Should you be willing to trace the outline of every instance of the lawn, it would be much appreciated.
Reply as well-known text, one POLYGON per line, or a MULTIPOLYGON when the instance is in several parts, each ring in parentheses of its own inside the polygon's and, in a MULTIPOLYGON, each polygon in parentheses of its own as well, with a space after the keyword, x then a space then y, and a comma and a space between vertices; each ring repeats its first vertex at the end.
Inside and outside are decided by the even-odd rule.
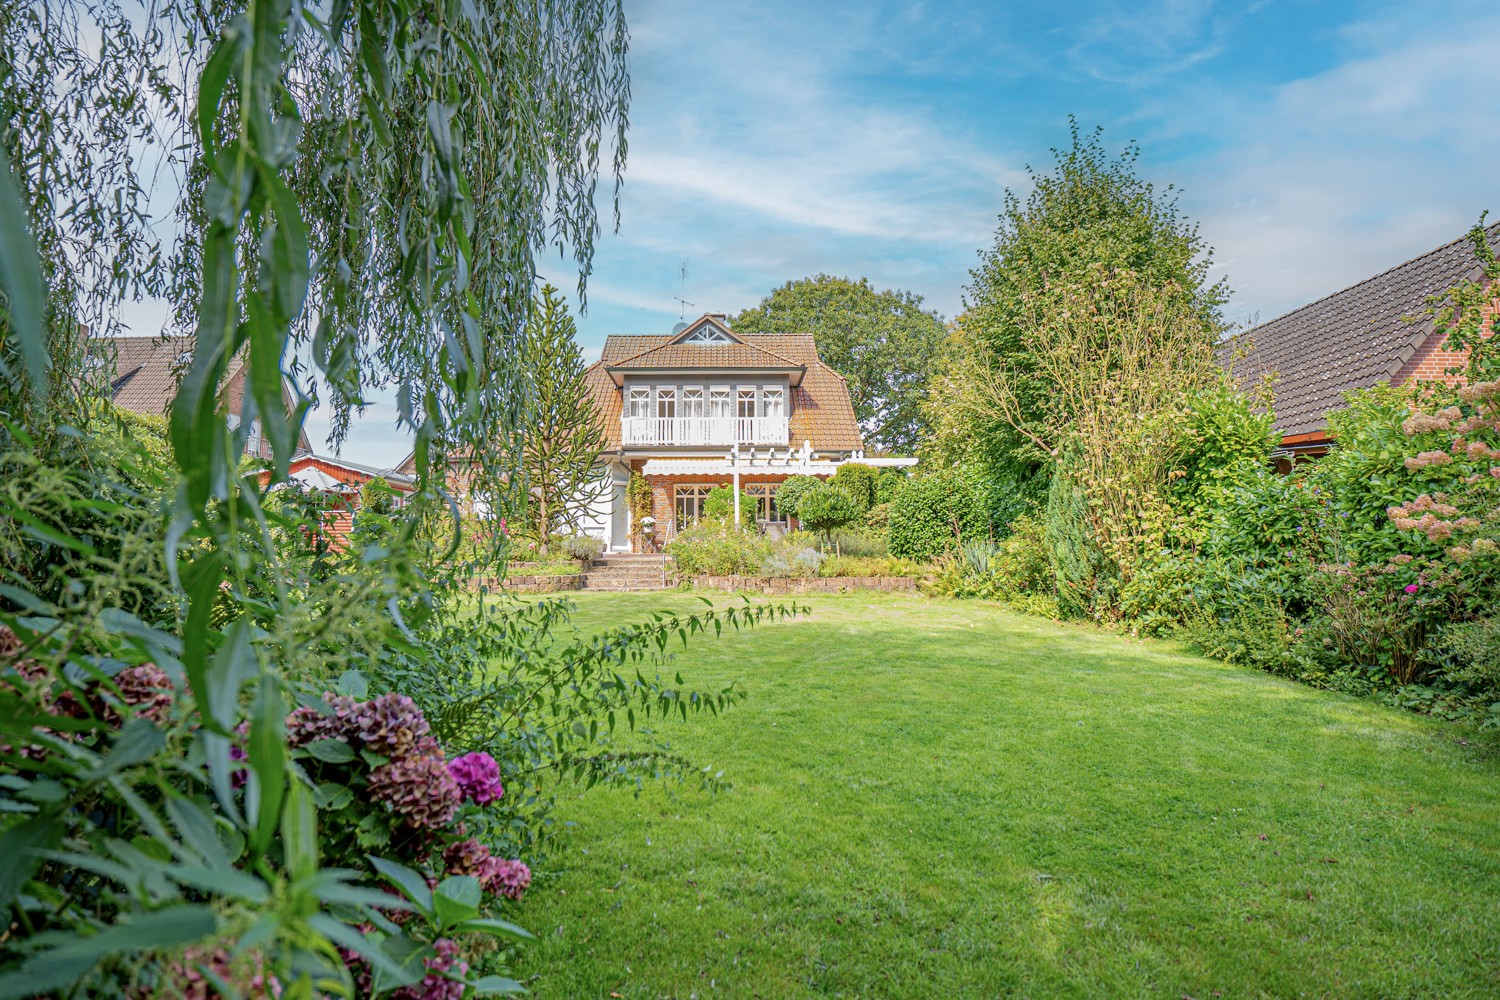
MULTIPOLYGON (((1445 724, 1188 655, 1178 648, 1015 615, 991 605, 883 595, 809 597, 811 616, 689 645, 675 663, 692 686, 739 679, 749 698, 724 716, 673 724, 672 741, 693 758, 726 771, 728 793, 604 790, 564 798, 576 832, 529 894, 521 920, 539 935, 519 969, 537 997, 1197 997, 1492 997, 1500 994, 1500 765, 1445 724)), ((648 609, 693 607, 690 595, 579 595, 578 623, 588 630, 641 617, 648 609)))

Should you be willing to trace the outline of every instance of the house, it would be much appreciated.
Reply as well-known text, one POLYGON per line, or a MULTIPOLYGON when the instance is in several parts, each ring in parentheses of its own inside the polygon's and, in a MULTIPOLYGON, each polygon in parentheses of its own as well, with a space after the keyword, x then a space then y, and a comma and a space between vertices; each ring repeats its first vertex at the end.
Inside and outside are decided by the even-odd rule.
POLYGON ((589 368, 586 377, 606 433, 602 477, 606 486, 580 529, 604 540, 609 551, 627 552, 641 543, 626 500, 626 487, 633 472, 650 483, 655 548, 701 517, 705 497, 714 486, 735 483, 755 500, 755 510, 742 512, 741 517, 773 531, 789 524, 775 502, 775 489, 791 475, 831 476, 842 462, 856 460, 873 465, 911 466, 915 459, 865 458, 860 430, 843 377, 821 361, 811 334, 736 334, 723 314, 706 314, 666 335, 608 336, 600 361, 589 368))
MULTIPOLYGON (((384 479, 395 492, 398 507, 416 490, 413 478, 396 470, 379 468, 337 457, 318 455, 308 452, 297 456, 290 462, 288 479, 323 494, 328 501, 323 527, 339 542, 348 536, 358 515, 362 488, 374 478, 384 479)), ((269 485, 270 471, 259 472, 260 485, 263 489, 269 485)))
MULTIPOLYGON (((1220 354, 1240 383, 1248 388, 1268 375, 1273 377, 1275 427, 1281 438, 1279 457, 1286 468, 1300 458, 1325 454, 1331 443, 1325 414, 1343 405, 1343 393, 1387 382, 1396 386, 1415 381, 1437 381, 1453 384, 1458 377, 1447 372, 1464 364, 1466 355, 1444 349, 1445 334, 1427 313, 1429 297, 1439 295, 1464 280, 1477 280, 1483 272, 1467 235, 1363 281, 1258 326, 1226 342, 1220 354)), ((1490 244, 1500 249, 1500 222, 1486 228, 1490 244)))
MULTIPOLYGON (((735 485, 755 499, 755 509, 741 512, 742 521, 774 532, 791 526, 775 503, 775 489, 791 475, 832 476, 840 465, 851 460, 878 467, 908 467, 917 459, 865 457, 861 433, 844 378, 820 360, 812 334, 736 334, 724 314, 706 314, 666 334, 609 336, 600 359, 584 374, 605 436, 596 489, 579 501, 586 511, 577 528, 604 541, 607 552, 630 552, 641 546, 654 550, 701 517, 705 499, 714 486, 735 485), (645 542, 633 521, 626 494, 632 474, 640 474, 651 485, 652 540, 645 542)), ((462 458, 450 461, 448 482, 462 497, 469 479, 462 458)), ((415 473, 414 454, 397 467, 403 474, 415 473)))
MULTIPOLYGON (((191 362, 194 341, 191 336, 157 337, 123 336, 119 337, 91 337, 88 342, 88 364, 93 371, 105 366, 112 401, 124 409, 151 416, 166 417, 182 373, 191 362)), ((232 427, 238 425, 246 396, 246 375, 244 359, 237 355, 231 362, 221 390, 221 401, 232 427)), ((258 422, 251 427, 246 449, 247 453, 270 459, 270 443, 259 433, 258 422)), ((292 393, 283 383, 283 401, 288 413, 294 409, 292 393)), ((298 450, 311 451, 305 432, 299 432, 298 450)))

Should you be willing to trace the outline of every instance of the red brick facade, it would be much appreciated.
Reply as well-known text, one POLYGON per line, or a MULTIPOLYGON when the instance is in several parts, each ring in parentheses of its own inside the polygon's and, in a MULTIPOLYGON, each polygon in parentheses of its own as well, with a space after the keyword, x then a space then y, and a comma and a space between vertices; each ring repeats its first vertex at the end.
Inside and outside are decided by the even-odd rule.
MULTIPOLYGON (((701 475, 653 475, 646 477, 652 489, 652 516, 656 522, 656 541, 658 546, 669 540, 678 527, 674 524, 676 511, 676 486, 732 486, 732 477, 724 476, 701 475)), ((741 473, 740 480, 742 493, 747 487, 758 484, 780 484, 790 477, 785 473, 741 473)), ((647 459, 637 459, 630 462, 632 472, 640 473, 647 459)))
MULTIPOLYGON (((1392 380, 1392 385, 1400 385, 1412 381, 1432 381, 1452 385, 1460 383, 1462 379, 1461 375, 1449 374, 1448 369, 1462 369, 1467 361, 1467 351, 1453 351, 1443 348, 1448 336, 1445 331, 1434 331, 1400 369, 1392 380)), ((1493 330, 1493 322, 1500 309, 1500 298, 1489 304, 1484 311, 1483 323, 1486 328, 1493 330)))

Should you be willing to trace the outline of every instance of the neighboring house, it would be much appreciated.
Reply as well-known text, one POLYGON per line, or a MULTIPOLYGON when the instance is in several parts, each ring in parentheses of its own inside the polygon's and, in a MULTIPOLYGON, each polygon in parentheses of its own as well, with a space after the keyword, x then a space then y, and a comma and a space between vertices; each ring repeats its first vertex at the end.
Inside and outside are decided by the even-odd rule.
MULTIPOLYGON (((324 527, 339 540, 348 536, 359 511, 361 489, 374 478, 384 479, 395 491, 397 505, 402 505, 415 489, 413 478, 396 470, 378 468, 336 457, 305 453, 294 458, 289 465, 289 479, 328 496, 329 501, 324 527)), ((259 473, 260 483, 263 488, 269 483, 270 471, 259 473)))
MULTIPOLYGON (((90 364, 111 366, 108 375, 111 397, 116 405, 136 413, 165 417, 176 393, 181 374, 192 360, 193 340, 191 336, 169 337, 92 337, 89 342, 90 364)), ((221 390, 221 402, 231 426, 238 426, 246 394, 246 375, 243 357, 236 356, 231 362, 221 390)), ((258 419, 252 427, 247 444, 247 453, 270 459, 270 445, 259 432, 258 419)), ((295 408, 290 388, 283 384, 283 403, 289 413, 295 408)), ((305 432, 300 432, 298 444, 299 451, 311 451, 305 432)))
POLYGON ((789 526, 775 504, 775 489, 791 475, 831 476, 842 462, 857 460, 874 465, 911 465, 914 459, 867 459, 845 380, 820 360, 811 334, 736 334, 723 314, 707 314, 665 335, 611 336, 586 376, 605 429, 604 477, 608 485, 581 529, 604 540, 609 551, 629 551, 638 540, 626 500, 626 485, 632 473, 641 473, 650 484, 657 546, 700 518, 704 500, 712 487, 736 483, 755 499, 755 509, 742 511, 742 520, 774 531, 789 526))
MULTIPOLYGON (((1446 370, 1463 366, 1466 354, 1444 350, 1445 333, 1436 329, 1433 317, 1427 314, 1428 299, 1482 273, 1471 241, 1466 236, 1368 279, 1256 327, 1224 343, 1221 354, 1243 386, 1252 387, 1267 375, 1273 376, 1274 406, 1282 465, 1325 453, 1331 443, 1325 413, 1344 406, 1343 393, 1387 382, 1396 386, 1414 381, 1457 382, 1446 370)), ((1491 246, 1500 247, 1500 222, 1486 228, 1491 246)))

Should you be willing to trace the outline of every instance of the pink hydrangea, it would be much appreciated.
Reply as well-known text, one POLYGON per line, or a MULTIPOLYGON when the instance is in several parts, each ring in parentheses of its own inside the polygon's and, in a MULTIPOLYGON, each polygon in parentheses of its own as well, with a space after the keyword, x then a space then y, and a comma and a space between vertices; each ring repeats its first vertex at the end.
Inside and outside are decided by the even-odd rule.
POLYGON ((372 798, 383 803, 413 826, 419 828, 441 828, 451 822, 461 803, 461 794, 457 783, 449 772, 444 758, 434 741, 428 739, 421 744, 419 752, 390 761, 369 773, 368 786, 372 798))
POLYGON ((1407 585, 1404 589, 1408 595, 1416 594, 1419 589, 1419 585, 1414 583, 1407 585))
POLYGON ((504 896, 513 900, 520 900, 531 881, 532 875, 528 866, 519 860, 509 860, 492 858, 483 881, 484 888, 491 893, 504 896))
POLYGON ((449 761, 448 767, 465 798, 483 806, 504 796, 497 762, 486 752, 472 752, 449 761))
POLYGON ((489 848, 473 838, 451 844, 443 853, 446 874, 476 877, 486 891, 518 901, 531 882, 531 872, 528 866, 519 860, 508 860, 493 856, 489 848))

